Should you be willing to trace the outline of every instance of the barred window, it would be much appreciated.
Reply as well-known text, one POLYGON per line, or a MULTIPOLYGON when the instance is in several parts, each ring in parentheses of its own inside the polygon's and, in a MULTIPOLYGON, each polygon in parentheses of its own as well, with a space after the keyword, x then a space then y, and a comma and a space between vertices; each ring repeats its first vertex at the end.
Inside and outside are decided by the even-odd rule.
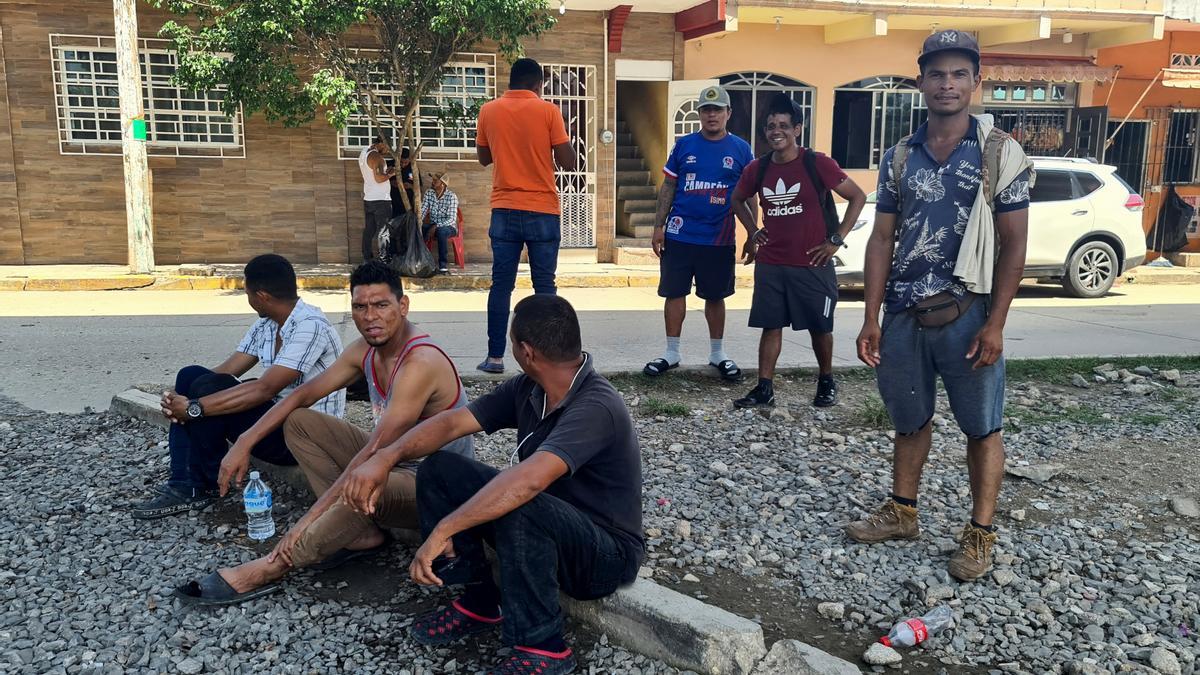
MULTIPOLYGON (((473 161, 475 145, 475 118, 462 119, 457 127, 442 124, 438 111, 458 106, 465 110, 496 96, 496 59, 494 54, 459 53, 455 55, 446 67, 439 88, 420 101, 414 125, 416 138, 407 145, 422 144, 422 158, 455 161, 473 161)), ((362 112, 351 117, 346 126, 338 135, 339 155, 342 159, 355 159, 379 132, 366 113, 362 112)), ((374 72, 371 79, 376 80, 373 90, 380 104, 391 113, 391 119, 403 119, 404 111, 400 106, 400 92, 388 83, 382 82, 382 73, 374 72)), ((395 130, 390 128, 384 133, 391 144, 395 144, 395 130)), ((390 122, 381 119, 386 128, 390 122)))
MULTIPOLYGON (((138 41, 144 113, 147 124, 147 141, 149 154, 187 156, 244 157, 244 145, 241 112, 231 119, 222 110, 224 90, 200 92, 184 89, 171 82, 178 62, 167 41, 142 39, 138 41)), ((50 35, 61 154, 119 153, 122 137, 115 44, 114 38, 95 36, 50 35)))
POLYGON ((914 132, 926 120, 927 112, 923 97, 912 79, 895 76, 880 76, 846 84, 835 89, 832 156, 843 169, 877 169, 886 151, 905 136, 914 132))

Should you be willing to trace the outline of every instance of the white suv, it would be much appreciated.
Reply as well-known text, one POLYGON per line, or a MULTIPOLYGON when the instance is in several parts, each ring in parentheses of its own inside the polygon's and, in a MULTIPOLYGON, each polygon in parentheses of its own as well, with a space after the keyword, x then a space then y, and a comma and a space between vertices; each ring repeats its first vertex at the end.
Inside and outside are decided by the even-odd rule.
MULTIPOLYGON (((1091 298, 1105 295, 1120 274, 1142 263, 1146 255, 1145 234, 1142 228, 1143 199, 1115 172, 1117 168, 1081 159, 1046 157, 1033 157, 1037 179, 1031 195, 1025 277, 1061 282, 1068 292, 1078 297, 1091 298)), ((872 192, 862 214, 835 260, 840 284, 862 283, 865 247, 873 225, 875 196, 872 192)), ((838 213, 844 213, 845 203, 841 203, 838 213)))

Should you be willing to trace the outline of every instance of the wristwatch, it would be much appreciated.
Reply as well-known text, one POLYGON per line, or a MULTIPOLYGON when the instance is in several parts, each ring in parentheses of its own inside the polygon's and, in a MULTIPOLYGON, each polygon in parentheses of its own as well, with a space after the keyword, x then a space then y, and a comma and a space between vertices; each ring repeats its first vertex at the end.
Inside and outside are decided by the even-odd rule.
POLYGON ((200 399, 189 399, 186 411, 189 418, 196 419, 203 417, 203 408, 199 400, 200 399))
POLYGON ((834 245, 839 247, 844 246, 844 240, 840 234, 835 232, 828 237, 828 241, 834 245))

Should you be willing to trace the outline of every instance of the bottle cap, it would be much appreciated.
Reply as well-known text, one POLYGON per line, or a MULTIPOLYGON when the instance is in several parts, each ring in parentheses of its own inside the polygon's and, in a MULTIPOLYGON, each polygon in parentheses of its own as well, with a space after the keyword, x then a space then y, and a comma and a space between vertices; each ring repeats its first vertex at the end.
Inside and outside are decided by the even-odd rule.
POLYGON ((884 636, 879 639, 879 643, 883 644, 885 646, 890 648, 892 646, 891 642, 890 637, 884 636))
POLYGON ((260 472, 256 471, 251 471, 249 475, 250 480, 259 480, 260 478, 260 472))

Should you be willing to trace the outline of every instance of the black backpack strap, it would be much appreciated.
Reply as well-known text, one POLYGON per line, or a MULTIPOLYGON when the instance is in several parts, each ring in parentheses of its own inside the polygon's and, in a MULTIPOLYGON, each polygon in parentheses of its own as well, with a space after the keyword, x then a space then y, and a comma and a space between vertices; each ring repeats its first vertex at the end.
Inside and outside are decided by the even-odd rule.
POLYGON ((831 236, 837 232, 840 225, 840 221, 837 215, 835 202, 831 191, 824 184, 816 165, 819 153, 809 148, 803 148, 803 157, 802 161, 807 174, 817 194, 819 203, 825 223, 827 236, 831 236))
POLYGON ((756 185, 755 196, 761 192, 765 178, 766 172, 771 160, 772 151, 768 151, 756 158, 756 178, 755 187, 756 185))

